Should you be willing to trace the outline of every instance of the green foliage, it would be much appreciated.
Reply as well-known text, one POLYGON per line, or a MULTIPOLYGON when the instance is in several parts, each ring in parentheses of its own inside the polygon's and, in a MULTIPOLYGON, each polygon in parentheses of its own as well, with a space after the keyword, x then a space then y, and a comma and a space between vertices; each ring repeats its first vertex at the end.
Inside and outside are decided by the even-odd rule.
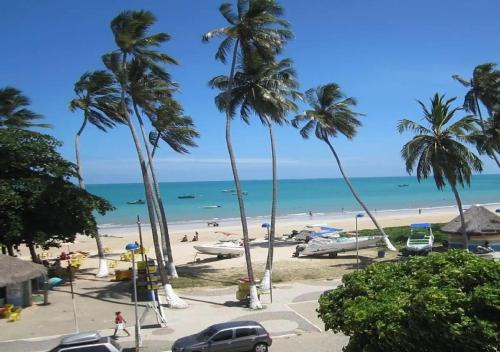
POLYGON ((0 191, 2 195, 0 202, 0 243, 11 246, 23 243, 46 246, 55 246, 60 242, 73 241, 77 233, 82 233, 93 236, 97 230, 97 225, 93 214, 94 210, 102 214, 112 209, 111 205, 104 199, 94 196, 73 184, 70 180, 77 176, 75 165, 63 159, 55 149, 61 144, 52 137, 34 132, 17 129, 8 128, 0 130, 0 191))
POLYGON ((413 257, 405 261, 390 263, 378 263, 369 266, 365 269, 344 276, 342 285, 320 298, 319 316, 325 322, 325 328, 351 336, 349 343, 343 350, 348 351, 406 351, 410 352, 417 351, 496 351, 500 343, 500 262, 485 259, 463 251, 453 250, 443 254, 433 253, 426 257, 413 257))
POLYGON ((33 112, 27 108, 30 104, 30 100, 17 89, 12 87, 7 87, 3 88, 0 88, 0 128, 9 127, 19 128, 23 129, 33 127, 50 127, 50 124, 38 123, 33 122, 43 118, 43 116, 33 112))
POLYGON ((409 174, 416 170, 417 180, 425 179, 432 175, 438 189, 443 189, 447 181, 452 188, 458 185, 470 185, 470 179, 473 171, 482 172, 482 161, 462 143, 467 140, 470 134, 476 131, 474 116, 469 115, 453 121, 455 115, 461 108, 451 108, 451 105, 456 98, 446 100, 444 95, 436 94, 431 98, 429 109, 421 101, 417 101, 422 108, 425 121, 428 127, 407 119, 399 120, 398 127, 398 132, 410 131, 415 133, 414 137, 404 145, 401 151, 401 155, 406 165, 406 169, 409 174))

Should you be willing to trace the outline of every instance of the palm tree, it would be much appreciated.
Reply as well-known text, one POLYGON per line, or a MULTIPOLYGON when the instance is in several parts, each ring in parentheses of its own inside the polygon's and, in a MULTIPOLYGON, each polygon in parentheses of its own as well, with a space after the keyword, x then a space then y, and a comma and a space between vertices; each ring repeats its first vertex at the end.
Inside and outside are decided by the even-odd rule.
POLYGON ((355 198, 384 237, 387 247, 391 250, 395 250, 384 231, 362 200, 349 179, 346 175, 339 157, 336 151, 330 141, 330 137, 335 137, 340 133, 349 139, 353 139, 357 132, 357 128, 361 126, 361 122, 358 118, 362 115, 352 111, 351 107, 357 104, 356 100, 351 97, 346 97, 341 91, 339 86, 333 82, 319 87, 310 89, 305 92, 305 99, 312 109, 305 112, 295 117, 292 122, 293 126, 298 127, 303 123, 305 123, 301 128, 300 133, 303 138, 308 138, 312 131, 318 139, 327 144, 333 155, 338 165, 340 171, 348 187, 355 198))
MULTIPOLYGON (((231 65, 226 92, 227 106, 230 105, 235 68, 239 49, 241 50, 240 55, 244 60, 256 50, 264 60, 272 61, 288 39, 292 37, 292 33, 288 29, 289 23, 279 18, 283 12, 282 7, 273 0, 237 0, 237 10, 235 14, 232 4, 224 3, 219 7, 219 11, 228 23, 227 27, 218 28, 203 34, 202 42, 207 42, 214 37, 224 37, 214 57, 225 64, 228 51, 232 49, 231 65)), ((232 118, 230 109, 226 109, 226 142, 236 189, 241 219, 246 262, 250 288, 250 309, 259 309, 263 307, 258 298, 251 260, 248 236, 248 230, 241 186, 231 140, 231 124, 232 118)))
POLYGON ((173 102, 172 93, 178 86, 174 83, 158 77, 147 70, 145 66, 136 60, 132 60, 129 73, 129 93, 135 114, 139 122, 141 133, 145 147, 155 195, 155 207, 157 211, 157 216, 160 220, 160 229, 162 236, 162 251, 168 262, 169 266, 168 271, 172 277, 177 278, 178 276, 174 262, 165 210, 161 196, 160 189, 153 162, 153 156, 149 146, 149 141, 146 135, 144 123, 140 110, 146 114, 156 129, 157 136, 171 146, 174 151, 183 154, 190 152, 187 148, 197 146, 193 139, 199 137, 191 118, 177 115, 182 114, 182 109, 178 103, 173 102), (171 106, 179 107, 172 111, 171 106))
POLYGON ((126 95, 129 90, 128 72, 130 64, 129 58, 132 58, 145 65, 158 77, 168 80, 168 76, 161 65, 167 63, 177 63, 170 56, 152 49, 169 39, 169 35, 165 33, 147 34, 156 19, 150 11, 124 11, 112 20, 111 27, 118 50, 103 57, 107 67, 112 69, 120 85, 121 95, 121 109, 131 133, 137 153, 141 169, 153 239, 160 278, 164 287, 167 301, 170 307, 177 308, 186 308, 187 304, 176 295, 171 285, 167 274, 156 227, 156 219, 154 199, 154 195, 146 163, 142 151, 142 147, 132 122, 126 100, 126 95))
POLYGON ((153 199, 156 215, 159 220, 159 225, 161 236, 162 250, 164 258, 168 263, 168 272, 173 278, 177 278, 178 276, 174 262, 168 230, 165 210, 163 204, 155 170, 152 160, 152 156, 147 139, 144 123, 141 115, 139 111, 139 107, 154 115, 159 99, 171 98, 171 93, 174 88, 174 84, 149 72, 145 63, 133 58, 128 71, 128 93, 131 98, 133 110, 138 120, 143 141, 148 159, 149 172, 151 173, 154 195, 153 199))
POLYGON ((456 98, 445 100, 445 96, 436 93, 431 100, 431 104, 429 109, 420 101, 418 101, 424 112, 424 119, 428 127, 407 119, 399 120, 398 127, 398 132, 411 131, 416 135, 402 147, 401 154, 406 164, 406 170, 410 175, 415 168, 418 181, 432 175, 438 189, 442 190, 447 182, 450 186, 455 197, 461 218, 461 230, 463 237, 465 250, 468 250, 468 237, 466 231, 461 199, 457 190, 457 185, 470 185, 472 170, 482 172, 482 161, 462 143, 468 139, 468 133, 475 131, 474 117, 470 115, 460 118, 457 122, 452 121, 455 114, 461 108, 452 108, 451 104, 456 98))
MULTIPOLYGON (((119 108, 120 100, 113 76, 104 71, 85 72, 80 78, 79 81, 75 83, 74 90, 77 97, 71 101, 69 107, 72 112, 79 110, 83 111, 84 118, 81 126, 77 132, 75 138, 75 149, 78 175, 80 188, 85 189, 80 156, 80 137, 89 122, 104 132, 109 128, 114 127, 116 123, 124 123, 123 119, 119 114, 119 108)), ((108 266, 99 232, 97 231, 94 237, 96 241, 99 260, 99 268, 96 277, 104 277, 109 275, 108 266)))
POLYGON ((27 108, 31 104, 30 99, 23 95, 21 91, 15 88, 6 86, 8 87, 0 88, 0 128, 9 127, 24 129, 35 127, 39 127, 48 128, 52 125, 43 123, 34 123, 35 120, 43 119, 43 116, 33 112, 27 108))
POLYGON ((478 151, 486 154, 495 161, 498 167, 500 167, 500 162, 496 154, 500 153, 500 149, 494 147, 495 141, 489 138, 486 129, 487 123, 491 124, 494 121, 485 122, 481 111, 480 102, 485 106, 488 112, 490 119, 493 117, 494 111, 500 109, 500 70, 495 70, 496 64, 489 63, 478 65, 474 70, 471 80, 466 80, 457 75, 451 77, 456 80, 469 89, 465 96, 463 106, 467 111, 479 117, 479 122, 483 136, 482 138, 479 138, 478 151))
MULTIPOLYGON (((239 112, 242 119, 248 124, 251 112, 256 113, 263 125, 267 127, 271 144, 272 168, 272 192, 271 221, 269 235, 270 245, 264 275, 260 287, 264 290, 269 290, 271 282, 270 277, 272 267, 278 194, 277 193, 277 175, 275 141, 272 127, 274 123, 281 125, 287 121, 286 116, 287 112, 299 110, 294 100, 301 99, 301 94, 297 91, 298 85, 295 71, 292 66, 293 62, 289 58, 278 62, 265 62, 256 52, 242 63, 240 69, 235 74, 233 82, 231 111, 235 111, 236 107, 240 107, 239 112)), ((218 76, 210 81, 209 85, 223 91, 216 98, 216 103, 221 111, 226 111, 226 101, 225 92, 229 81, 227 76, 218 76)))

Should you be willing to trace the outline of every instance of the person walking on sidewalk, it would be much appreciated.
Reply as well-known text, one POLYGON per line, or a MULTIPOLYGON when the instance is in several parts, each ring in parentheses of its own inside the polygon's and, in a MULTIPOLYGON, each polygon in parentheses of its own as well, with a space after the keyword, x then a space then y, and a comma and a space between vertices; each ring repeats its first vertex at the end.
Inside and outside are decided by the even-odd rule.
POLYGON ((116 312, 115 313, 115 328, 114 333, 112 337, 115 338, 116 338, 117 332, 122 330, 127 333, 127 337, 131 335, 127 330, 125 327, 126 320, 125 320, 120 311, 116 312))

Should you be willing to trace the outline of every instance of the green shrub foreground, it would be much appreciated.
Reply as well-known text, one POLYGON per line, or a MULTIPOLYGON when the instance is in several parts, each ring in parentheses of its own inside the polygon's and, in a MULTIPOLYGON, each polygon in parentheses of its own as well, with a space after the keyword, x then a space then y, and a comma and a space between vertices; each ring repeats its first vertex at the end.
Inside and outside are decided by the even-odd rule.
POLYGON ((371 265, 365 269, 344 276, 342 286, 320 297, 319 317, 325 322, 325 328, 350 336, 349 344, 343 349, 350 352, 359 351, 369 352, 414 351, 498 351, 500 346, 500 263, 479 257, 461 250, 452 250, 443 254, 433 253, 425 257, 412 257, 405 261, 389 263, 379 263, 371 265))

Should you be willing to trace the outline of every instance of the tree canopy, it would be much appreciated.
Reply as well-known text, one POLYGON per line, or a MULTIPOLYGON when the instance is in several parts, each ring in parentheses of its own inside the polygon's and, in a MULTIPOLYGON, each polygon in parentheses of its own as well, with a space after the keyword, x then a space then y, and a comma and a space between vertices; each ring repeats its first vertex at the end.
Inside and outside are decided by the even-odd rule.
POLYGON ((500 342, 500 262, 485 259, 463 251, 453 250, 443 254, 433 253, 425 257, 413 257, 407 260, 394 263, 379 263, 371 265, 365 269, 344 276, 340 287, 323 295, 320 299, 319 317, 325 322, 325 327, 336 332, 342 332, 351 338, 344 351, 353 351, 387 352, 396 351, 418 352, 433 351, 496 351, 500 342))
POLYGON ((62 144, 51 136, 35 132, 11 128, 0 129, 0 191, 2 195, 0 202, 0 243, 9 246, 22 244, 35 245, 40 245, 45 247, 56 246, 61 242, 74 241, 76 234, 81 233, 92 236, 97 232, 97 226, 93 211, 103 214, 112 209, 111 204, 104 199, 93 195, 81 189, 71 182, 72 178, 78 177, 75 165, 63 159, 56 149, 62 144))

